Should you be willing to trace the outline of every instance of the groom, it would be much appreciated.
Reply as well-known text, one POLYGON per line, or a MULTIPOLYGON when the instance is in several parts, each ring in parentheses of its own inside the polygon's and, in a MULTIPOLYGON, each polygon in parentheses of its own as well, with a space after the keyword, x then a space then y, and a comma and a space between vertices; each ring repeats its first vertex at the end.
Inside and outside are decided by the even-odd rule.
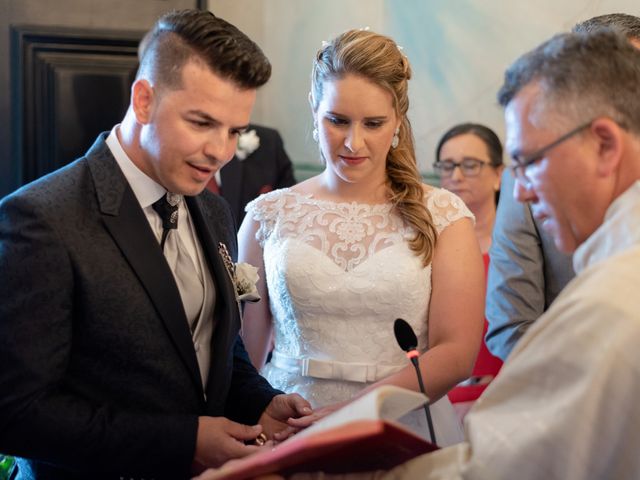
POLYGON ((132 88, 131 103, 122 123, 100 136, 84 157, 4 198, 0 207, 0 452, 21 457, 18 478, 186 478, 203 468, 253 453, 257 447, 244 444, 264 433, 269 437, 285 427, 287 419, 311 414, 309 404, 297 395, 282 395, 261 378, 252 366, 237 335, 240 325, 232 262, 224 263, 226 252, 236 257, 235 229, 227 203, 204 189, 211 178, 234 154, 238 135, 246 128, 258 88, 270 78, 271 65, 258 47, 235 27, 205 11, 189 10, 163 15, 145 38, 140 68, 132 88))

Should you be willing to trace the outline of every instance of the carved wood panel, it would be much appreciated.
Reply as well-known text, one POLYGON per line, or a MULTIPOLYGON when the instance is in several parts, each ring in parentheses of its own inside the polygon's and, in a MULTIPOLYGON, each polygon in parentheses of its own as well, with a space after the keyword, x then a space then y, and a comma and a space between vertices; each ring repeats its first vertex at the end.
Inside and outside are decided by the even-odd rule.
POLYGON ((12 148, 13 161, 18 162, 22 184, 28 182, 52 171, 80 156, 88 149, 101 131, 108 130, 122 118, 128 105, 130 87, 137 68, 137 46, 143 32, 123 32, 60 28, 19 26, 12 28, 12 122, 14 129, 12 148))

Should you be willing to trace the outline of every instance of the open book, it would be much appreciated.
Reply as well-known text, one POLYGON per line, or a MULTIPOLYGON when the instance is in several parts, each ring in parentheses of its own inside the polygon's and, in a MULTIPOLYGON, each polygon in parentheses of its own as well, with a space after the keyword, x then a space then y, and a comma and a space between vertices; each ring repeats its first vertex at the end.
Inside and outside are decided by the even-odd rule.
POLYGON ((209 478, 230 480, 243 479, 276 472, 285 475, 300 472, 323 471, 327 473, 342 473, 389 469, 418 455, 437 449, 435 445, 394 421, 413 409, 420 408, 428 399, 423 394, 393 386, 381 386, 271 449, 259 452, 251 456, 224 466, 209 478))

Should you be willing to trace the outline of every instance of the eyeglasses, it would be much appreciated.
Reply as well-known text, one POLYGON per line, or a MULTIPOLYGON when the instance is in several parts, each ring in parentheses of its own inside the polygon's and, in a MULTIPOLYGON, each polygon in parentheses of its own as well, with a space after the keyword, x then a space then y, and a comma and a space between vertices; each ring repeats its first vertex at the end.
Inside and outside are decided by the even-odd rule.
POLYGON ((528 155, 524 155, 516 154, 512 156, 514 163, 510 168, 515 178, 525 187, 529 186, 531 182, 527 175, 527 170, 531 165, 540 160, 551 150, 572 137, 586 128, 590 127, 593 121, 593 120, 579 126, 563 135, 556 140, 534 152, 528 155))
POLYGON ((482 168, 487 162, 472 158, 466 158, 459 162, 455 162, 451 160, 439 161, 434 162, 433 165, 434 170, 440 177, 447 178, 452 176, 455 168, 459 167, 462 173, 466 177, 471 177, 478 176, 482 168))

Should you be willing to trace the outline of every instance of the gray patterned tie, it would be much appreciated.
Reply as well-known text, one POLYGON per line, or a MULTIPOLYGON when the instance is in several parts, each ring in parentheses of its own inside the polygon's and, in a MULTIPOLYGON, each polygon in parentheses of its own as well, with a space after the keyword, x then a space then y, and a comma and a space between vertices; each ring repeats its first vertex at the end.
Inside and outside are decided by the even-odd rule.
POLYGON ((160 244, 169 265, 176 281, 192 335, 195 331, 204 300, 204 290, 202 278, 195 266, 194 260, 189 254, 178 233, 178 214, 179 206, 182 196, 168 193, 152 205, 153 209, 159 214, 162 220, 163 230, 160 244))

